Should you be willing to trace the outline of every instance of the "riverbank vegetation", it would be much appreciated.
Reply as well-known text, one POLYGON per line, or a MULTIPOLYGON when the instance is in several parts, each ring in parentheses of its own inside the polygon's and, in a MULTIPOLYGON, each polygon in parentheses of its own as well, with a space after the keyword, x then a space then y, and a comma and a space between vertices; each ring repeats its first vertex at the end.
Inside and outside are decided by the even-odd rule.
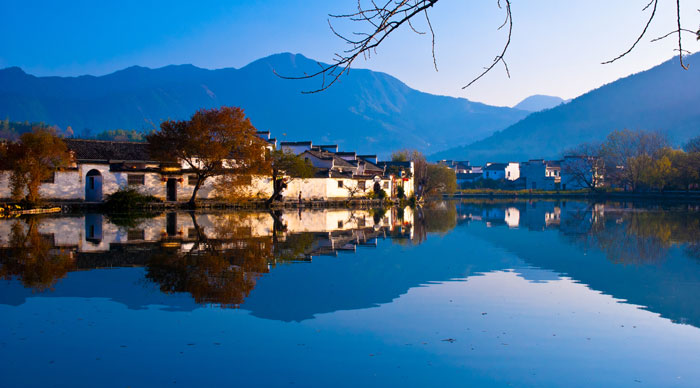
MULTIPOLYGON (((677 190, 687 191, 698 188, 700 184, 700 137, 693 138, 681 149, 673 148, 667 138, 660 132, 621 130, 610 133, 604 141, 597 144, 583 144, 567 153, 571 155, 579 156, 582 163, 570 165, 561 169, 563 174, 574 174, 584 172, 589 176, 602 176, 605 187, 618 188, 635 192, 677 190)), ((593 183, 592 188, 598 186, 593 183)))

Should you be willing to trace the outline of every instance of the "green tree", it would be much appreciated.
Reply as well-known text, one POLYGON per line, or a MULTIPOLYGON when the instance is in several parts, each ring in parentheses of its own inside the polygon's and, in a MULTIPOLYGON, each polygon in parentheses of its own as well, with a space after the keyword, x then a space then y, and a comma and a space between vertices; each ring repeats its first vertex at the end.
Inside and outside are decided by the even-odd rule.
POLYGON ((403 150, 396 151, 391 155, 392 161, 401 162, 406 162, 410 161, 413 162, 414 173, 415 197, 420 200, 426 195, 426 188, 428 184, 428 163, 424 155, 420 151, 405 149, 403 150))
POLYGON ((256 130, 240 107, 222 107, 211 109, 203 109, 196 112, 188 121, 166 121, 161 124, 160 130, 148 135, 149 149, 152 156, 159 160, 181 163, 186 165, 188 172, 195 175, 196 179, 189 205, 195 208, 198 191, 208 178, 224 173, 252 174, 264 161, 266 143, 256 135, 256 130))
POLYGON ((274 150, 269 153, 267 160, 267 165, 272 177, 273 187, 273 193, 266 202, 268 205, 280 199, 283 191, 291 180, 297 178, 309 178, 314 176, 315 169, 309 161, 302 158, 289 151, 278 150, 274 150))
POLYGON ((443 165, 435 164, 429 164, 427 167, 427 177, 423 194, 427 196, 445 193, 451 194, 455 192, 457 187, 455 171, 443 165))

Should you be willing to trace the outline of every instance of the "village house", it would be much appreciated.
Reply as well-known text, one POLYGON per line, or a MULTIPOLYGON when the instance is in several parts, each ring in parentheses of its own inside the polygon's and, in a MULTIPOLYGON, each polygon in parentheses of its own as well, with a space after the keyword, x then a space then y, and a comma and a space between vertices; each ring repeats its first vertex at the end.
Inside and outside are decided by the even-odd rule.
MULTIPOLYGON (((64 139, 72 158, 71 165, 54 173, 52 178, 42 183, 39 192, 43 198, 68 201, 102 202, 106 196, 126 186, 136 187, 142 193, 152 195, 162 200, 171 202, 188 200, 192 194, 196 178, 187 164, 168 163, 155 160, 149 156, 147 143, 73 139, 64 139)), ((272 195, 271 177, 251 177, 247 190, 250 196, 264 198, 272 195)), ((198 199, 214 199, 217 195, 215 187, 216 178, 211 178, 199 189, 198 199)), ((0 176, 0 198, 7 198, 11 196, 9 179, 11 171, 1 171, 0 176)))
POLYGON ((456 174, 462 174, 473 173, 472 168, 469 161, 462 161, 448 160, 444 159, 439 161, 438 160, 438 164, 443 165, 449 168, 454 170, 456 174))
POLYGON ((508 163, 487 163, 483 170, 482 175, 483 179, 500 180, 506 180, 513 181, 517 180, 520 176, 520 167, 519 163, 515 162, 510 162, 508 163))
MULTIPOLYGON (((107 196, 126 186, 135 187, 141 192, 169 202, 187 201, 191 196, 197 179, 190 167, 185 163, 168 163, 156 160, 149 155, 147 143, 73 139, 64 139, 72 158, 71 165, 58 171, 40 186, 39 195, 47 199, 69 201, 102 202, 107 196)), ((282 193, 283 200, 326 200, 365 197, 380 189, 385 191, 388 196, 396 197, 400 186, 407 197, 413 195, 413 162, 407 162, 399 168, 391 167, 388 172, 385 165, 379 165, 376 155, 358 155, 354 152, 338 152, 338 145, 313 146, 311 141, 298 142, 280 142, 280 147, 309 161, 316 170, 313 177, 304 179, 287 177, 287 187, 282 193)), ((272 179, 268 176, 253 176, 245 179, 236 190, 238 197, 264 199, 272 195, 272 179)), ((218 177, 211 177, 199 188, 198 199, 210 200, 222 197, 217 190, 218 177)), ((10 171, 0 171, 0 198, 11 198, 10 171)), ((271 150, 276 148, 277 141, 266 131, 258 131, 257 135, 268 142, 267 148, 271 150)))
POLYGON ((525 188, 533 190, 557 190, 560 188, 561 176, 561 161, 546 161, 542 159, 534 159, 521 164, 521 175, 525 180, 525 188))

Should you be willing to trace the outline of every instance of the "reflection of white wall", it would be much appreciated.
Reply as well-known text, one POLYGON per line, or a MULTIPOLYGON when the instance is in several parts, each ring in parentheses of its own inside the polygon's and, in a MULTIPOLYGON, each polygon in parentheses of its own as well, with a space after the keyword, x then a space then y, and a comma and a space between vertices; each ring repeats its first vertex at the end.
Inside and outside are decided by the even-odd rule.
MULTIPOLYGON (((77 246, 80 252, 101 252, 110 250, 111 244, 130 243, 148 241, 160 241, 164 238, 183 239, 193 239, 192 230, 196 227, 189 212, 175 213, 174 235, 167 235, 168 216, 164 214, 141 222, 133 228, 121 227, 112 224, 105 216, 98 214, 85 215, 78 217, 42 217, 39 222, 39 234, 53 235, 56 246, 77 246), (94 238, 88 239, 89 230, 91 226, 95 232, 94 238), (132 233, 129 240, 131 230, 139 233, 132 233)), ((398 220, 395 209, 387 212, 378 225, 374 224, 373 212, 367 210, 331 209, 284 212, 280 218, 287 227, 286 233, 327 232, 382 227, 392 230, 397 227, 413 225, 413 210, 407 207, 403 213, 403 220, 398 220)), ((274 221, 271 215, 265 212, 237 212, 227 213, 196 214, 196 220, 203 233, 210 238, 223 238, 240 236, 263 237, 272 235, 274 221)), ((0 246, 8 246, 13 224, 18 223, 26 230, 26 221, 19 219, 2 219, 0 223, 0 246)))
POLYGON ((507 225, 511 228, 517 228, 519 224, 520 216, 520 210, 514 207, 511 207, 506 209, 505 214, 505 221, 507 225))

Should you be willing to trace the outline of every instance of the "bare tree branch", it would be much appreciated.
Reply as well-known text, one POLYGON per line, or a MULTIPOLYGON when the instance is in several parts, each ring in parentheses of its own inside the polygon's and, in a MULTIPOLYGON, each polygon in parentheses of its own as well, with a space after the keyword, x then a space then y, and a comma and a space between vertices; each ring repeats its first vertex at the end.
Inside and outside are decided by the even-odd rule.
MULTIPOLYGON (((317 71, 297 76, 284 75, 274 72, 279 78, 300 80, 304 79, 321 78, 321 86, 314 90, 301 92, 306 94, 324 91, 338 81, 342 75, 348 73, 355 60, 361 57, 366 60, 377 53, 377 48, 390 36, 405 24, 416 34, 425 35, 426 33, 415 28, 414 24, 416 16, 422 13, 426 19, 428 29, 431 36, 431 51, 434 68, 438 71, 435 49, 435 32, 428 12, 439 0, 380 0, 357 0, 356 11, 344 14, 329 14, 328 25, 333 34, 349 45, 347 49, 335 54, 331 65, 317 62, 319 67, 317 71), (357 23, 370 28, 366 31, 356 31, 349 34, 343 34, 336 29, 330 20, 344 20, 357 23)), ((492 70, 498 63, 502 63, 509 78, 510 72, 505 57, 511 42, 513 27, 511 7, 511 0, 497 0, 498 7, 505 10, 505 20, 498 30, 508 25, 507 39, 501 51, 481 73, 461 88, 468 88, 492 70)), ((652 10, 639 36, 627 50, 616 57, 601 63, 610 64, 624 57, 634 50, 647 33, 657 13, 659 0, 650 0, 641 11, 652 10)), ((676 9, 677 29, 651 41, 657 41, 676 34, 678 35, 678 53, 682 68, 687 69, 687 64, 684 63, 684 55, 689 52, 682 47, 682 32, 695 33, 700 41, 700 30, 696 32, 682 28, 680 17, 680 0, 676 0, 676 9)))

